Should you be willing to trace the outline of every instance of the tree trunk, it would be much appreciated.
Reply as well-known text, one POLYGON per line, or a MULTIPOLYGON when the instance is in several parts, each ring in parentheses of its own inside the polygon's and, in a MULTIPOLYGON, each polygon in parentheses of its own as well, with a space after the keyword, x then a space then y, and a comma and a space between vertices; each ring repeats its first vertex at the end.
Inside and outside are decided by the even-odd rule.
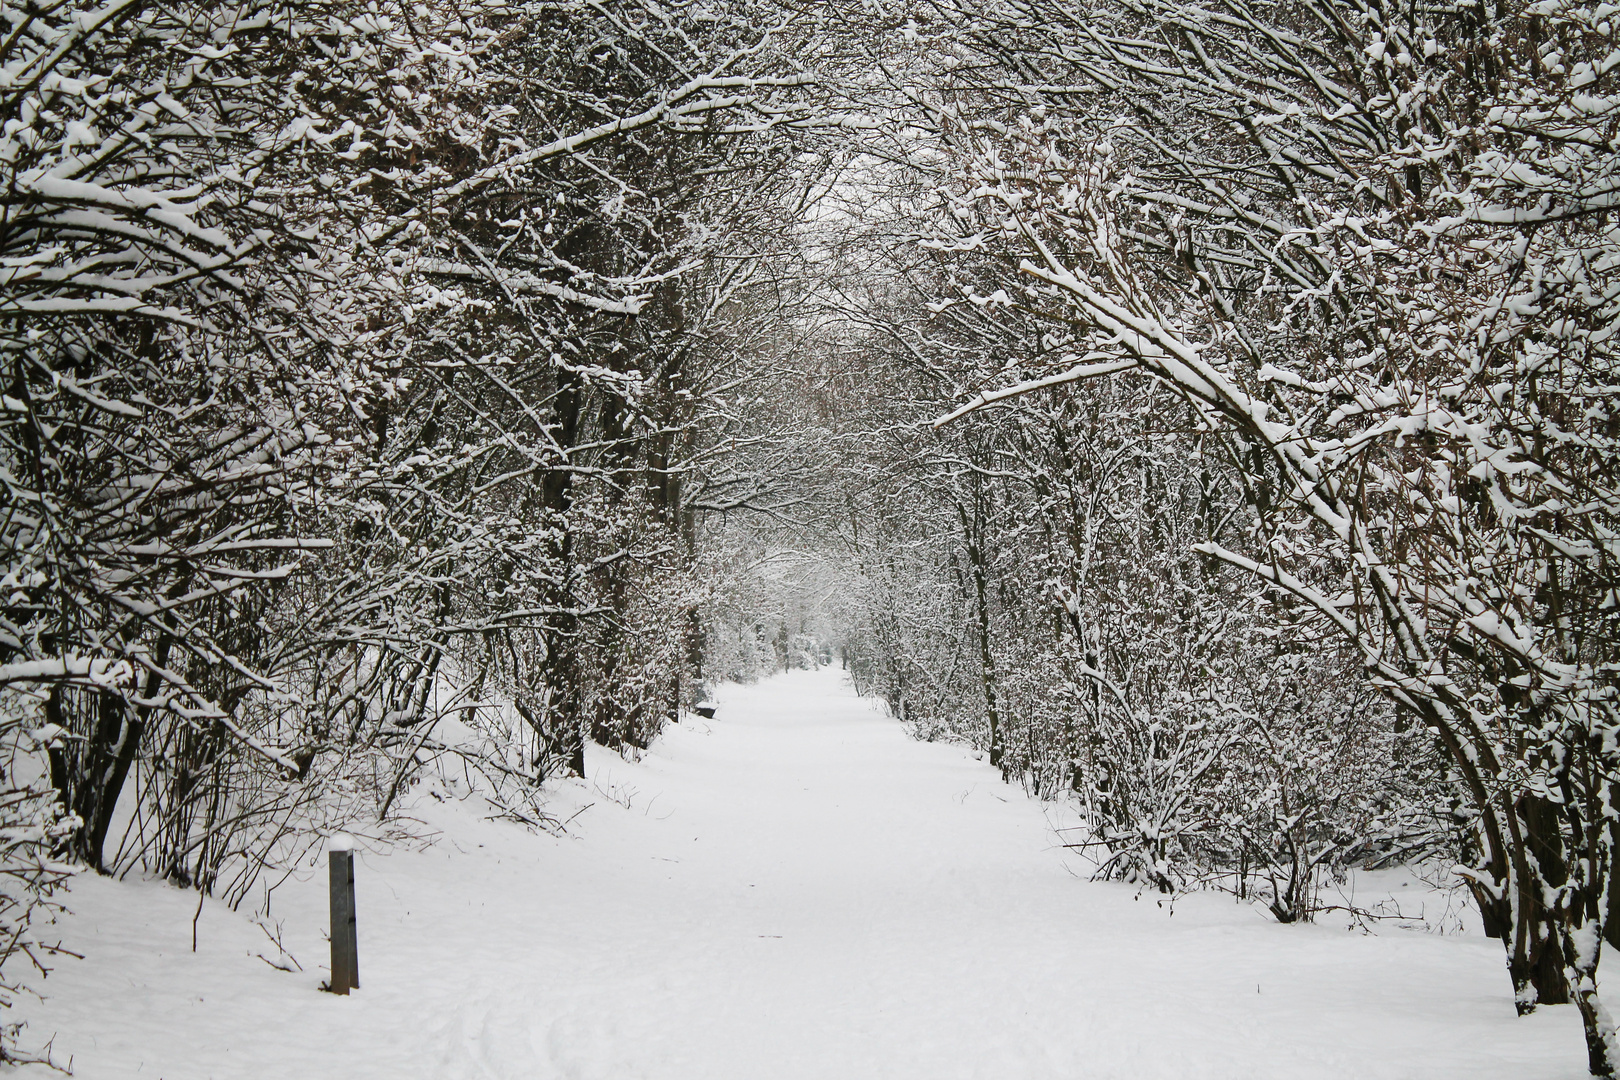
POLYGON ((46 719, 77 738, 49 749, 51 781, 64 806, 75 814, 80 821, 67 843, 67 853, 99 871, 106 872, 103 863, 104 847, 114 811, 143 734, 144 724, 119 695, 73 687, 59 686, 53 689, 45 707, 46 719))
POLYGON ((990 615, 988 609, 988 575, 983 544, 985 522, 977 475, 975 478, 972 516, 959 502, 957 508, 965 534, 965 552, 971 574, 976 604, 976 627, 981 663, 981 682, 989 731, 989 763, 995 767, 1002 767, 1004 755, 1004 738, 998 706, 998 688, 991 639, 990 615))
MULTIPOLYGON (((556 610, 543 631, 545 653, 541 673, 548 723, 567 769, 577 776, 585 776, 583 702, 579 674, 579 622, 573 576, 572 528, 556 526, 550 552, 551 564, 546 570, 556 575, 547 597, 556 610)), ((559 368, 557 392, 554 399, 555 439, 566 455, 578 443, 583 403, 583 386, 577 373, 559 368)), ((549 471, 540 485, 544 508, 558 519, 559 526, 572 507, 572 470, 565 467, 549 471)))
POLYGON ((1518 815, 1522 825, 1514 858, 1528 871, 1519 873, 1517 925, 1509 962, 1520 1013, 1532 1012, 1536 1005, 1571 1003, 1572 997, 1565 971, 1566 960, 1562 938, 1556 922, 1557 912, 1547 905, 1548 896, 1568 882, 1557 806, 1541 796, 1525 795, 1519 800, 1518 815))

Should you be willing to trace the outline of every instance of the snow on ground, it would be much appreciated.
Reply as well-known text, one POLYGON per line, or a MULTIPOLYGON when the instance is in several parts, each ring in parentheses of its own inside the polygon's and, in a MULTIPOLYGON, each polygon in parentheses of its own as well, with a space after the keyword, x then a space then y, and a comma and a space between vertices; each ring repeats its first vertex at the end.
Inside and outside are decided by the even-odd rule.
POLYGON ((1283 926, 1215 894, 1184 897, 1171 910, 1125 886, 1090 882, 1068 865, 1041 807, 959 747, 916 743, 843 684, 838 671, 798 672, 721 693, 718 716, 673 727, 638 764, 596 753, 593 781, 562 786, 559 806, 590 806, 560 839, 481 819, 474 803, 419 796, 414 813, 443 833, 427 850, 357 853, 361 989, 348 999, 317 992, 325 964, 325 866, 302 873, 275 892, 273 914, 304 973, 275 971, 255 954, 277 955, 257 926, 215 904, 201 911, 198 952, 190 952, 194 895, 155 884, 78 880, 62 930, 84 961, 64 960, 45 985, 47 1001, 22 1010, 34 1040, 56 1031, 55 1054, 88 1078, 568 1078, 572 1080, 737 1080, 1287 1078, 1572 1079, 1586 1074, 1578 1018, 1570 1006, 1516 1019, 1497 942, 1387 928, 1373 937, 1326 926, 1283 926))

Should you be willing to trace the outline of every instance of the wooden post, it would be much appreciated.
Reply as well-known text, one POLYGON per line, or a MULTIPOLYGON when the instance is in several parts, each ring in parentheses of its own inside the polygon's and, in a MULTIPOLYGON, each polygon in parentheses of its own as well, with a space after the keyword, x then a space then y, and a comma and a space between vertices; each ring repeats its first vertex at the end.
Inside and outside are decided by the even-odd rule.
POLYGON ((359 988, 353 860, 353 838, 339 833, 329 843, 331 977, 327 988, 333 993, 347 995, 351 988, 359 988))

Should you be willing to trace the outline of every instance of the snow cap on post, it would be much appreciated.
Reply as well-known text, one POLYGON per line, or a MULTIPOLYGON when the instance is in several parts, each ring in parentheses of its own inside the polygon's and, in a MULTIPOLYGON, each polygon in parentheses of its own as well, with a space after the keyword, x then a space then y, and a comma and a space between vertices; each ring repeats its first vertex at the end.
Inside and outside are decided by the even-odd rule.
POLYGON ((349 834, 340 832, 330 836, 327 847, 329 851, 352 851, 355 846, 355 839, 349 834))

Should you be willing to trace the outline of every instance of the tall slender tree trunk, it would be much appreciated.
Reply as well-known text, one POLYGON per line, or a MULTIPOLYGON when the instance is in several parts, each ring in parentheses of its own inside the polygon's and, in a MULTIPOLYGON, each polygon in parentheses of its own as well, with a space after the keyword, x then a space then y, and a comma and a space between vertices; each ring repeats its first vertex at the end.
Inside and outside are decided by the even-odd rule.
POLYGON ((975 626, 981 664, 981 683, 989 732, 989 764, 1001 769, 1005 754, 1003 726, 999 712, 997 677, 992 646, 990 616, 988 604, 989 586, 984 545, 985 519, 980 478, 974 473, 971 511, 958 500, 957 511, 963 528, 965 553, 974 590, 976 611, 975 626))
MULTIPOLYGON (((569 771, 578 776, 585 775, 583 698, 580 675, 578 599, 574 579, 572 531, 563 520, 572 507, 572 470, 566 467, 552 470, 541 482, 541 496, 546 510, 558 520, 552 531, 550 570, 555 576, 547 598, 555 610, 543 632, 545 655, 542 665, 543 698, 559 751, 569 771)), ((557 444, 567 453, 578 444, 584 392, 578 374, 560 368, 554 406, 557 444)))

